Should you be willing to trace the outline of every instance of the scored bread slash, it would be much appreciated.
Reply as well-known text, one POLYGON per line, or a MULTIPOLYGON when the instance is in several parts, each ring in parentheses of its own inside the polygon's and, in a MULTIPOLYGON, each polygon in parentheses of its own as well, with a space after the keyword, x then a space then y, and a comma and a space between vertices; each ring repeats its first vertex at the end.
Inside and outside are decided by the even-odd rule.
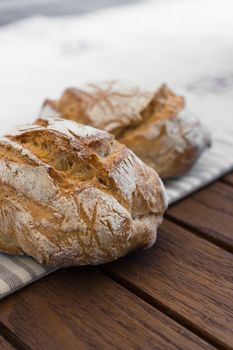
POLYGON ((150 247, 156 240, 158 226, 161 224, 164 212, 167 206, 164 186, 156 172, 147 166, 124 145, 115 140, 114 136, 107 132, 56 117, 57 118, 40 118, 35 123, 18 127, 0 140, 0 184, 1 188, 0 231, 0 251, 11 254, 28 254, 42 264, 59 267, 73 265, 99 264, 115 260, 135 249, 150 247))
POLYGON ((204 150, 210 145, 210 139, 209 135, 194 115, 186 108, 184 97, 177 95, 169 89, 166 85, 162 85, 157 91, 147 91, 140 88, 119 83, 118 81, 111 81, 85 85, 82 89, 74 88, 69 88, 65 90, 60 99, 56 100, 46 100, 40 113, 41 116, 50 117, 60 116, 66 119, 71 120, 105 130, 115 135, 116 139, 123 143, 148 165, 155 169, 162 178, 165 179, 180 176, 189 170, 199 157, 204 150))

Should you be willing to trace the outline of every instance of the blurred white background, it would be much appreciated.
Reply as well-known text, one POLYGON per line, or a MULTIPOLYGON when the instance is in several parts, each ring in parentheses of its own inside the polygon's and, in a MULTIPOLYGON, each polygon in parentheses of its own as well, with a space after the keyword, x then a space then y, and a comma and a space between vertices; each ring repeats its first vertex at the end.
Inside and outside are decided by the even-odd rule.
POLYGON ((22 123, 33 120, 37 117, 41 104, 46 97, 54 98, 59 96, 64 88, 71 86, 77 86, 85 82, 108 79, 120 79, 127 80, 156 89, 164 81, 178 92, 185 94, 190 106, 210 128, 227 127, 232 126, 233 102, 233 0, 166 0, 128 1, 116 0, 108 2, 103 0, 75 1, 53 1, 3 0, 0 4, 1 14, 0 18, 2 25, 0 29, 0 75, 1 133, 6 131, 16 123, 22 123), (116 6, 105 8, 106 4, 116 6), (28 19, 15 20, 26 16, 28 19), (53 17, 44 16, 43 14, 53 15, 53 17))
POLYGON ((64 0, 0 0, 0 25, 11 23, 17 20, 24 18, 30 17, 33 15, 56 16, 66 16, 78 14, 83 14, 95 11, 99 9, 120 5, 138 2, 144 0, 64 0))

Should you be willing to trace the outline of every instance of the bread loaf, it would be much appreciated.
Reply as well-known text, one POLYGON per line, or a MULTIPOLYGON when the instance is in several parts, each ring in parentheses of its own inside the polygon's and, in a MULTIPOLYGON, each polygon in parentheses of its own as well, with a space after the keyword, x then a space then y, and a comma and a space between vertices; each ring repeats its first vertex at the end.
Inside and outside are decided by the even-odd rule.
POLYGON ((167 86, 163 85, 157 92, 143 91, 136 87, 124 88, 117 82, 107 82, 100 84, 90 84, 82 89, 71 88, 66 90, 59 100, 46 100, 42 108, 41 116, 51 117, 58 116, 105 130, 115 135, 118 140, 126 145, 148 165, 155 169, 163 179, 183 175, 186 171, 190 169, 202 152, 210 143, 209 136, 198 121, 185 107, 185 102, 184 98, 174 94, 167 86))
POLYGON ((155 242, 157 229, 162 220, 166 205, 165 192, 162 182, 154 170, 146 166, 128 149, 107 132, 59 118, 40 119, 34 124, 19 127, 0 139, 0 196, 1 200, 0 215, 0 251, 11 254, 26 254, 35 258, 38 262, 51 266, 62 266, 92 264, 98 264, 114 260, 137 248, 150 246, 155 242))

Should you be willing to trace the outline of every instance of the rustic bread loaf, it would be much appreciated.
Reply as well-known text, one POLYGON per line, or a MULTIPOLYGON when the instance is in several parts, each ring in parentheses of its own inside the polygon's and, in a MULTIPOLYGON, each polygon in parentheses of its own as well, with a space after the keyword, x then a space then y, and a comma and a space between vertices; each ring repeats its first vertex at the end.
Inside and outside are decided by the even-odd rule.
POLYGON ((131 151, 117 141, 109 133, 59 118, 38 119, 35 124, 22 126, 0 139, 0 196, 1 200, 0 217, 0 251, 13 254, 28 254, 41 263, 51 266, 61 266, 91 264, 98 264, 114 260, 137 248, 151 246, 156 240, 157 227, 161 223, 166 204, 164 187, 156 172, 142 163, 131 151))
POLYGON ((156 92, 142 91, 138 88, 129 88, 121 87, 118 82, 110 82, 97 85, 91 84, 87 85, 83 90, 72 88, 66 90, 59 100, 55 101, 51 100, 46 100, 43 106, 41 116, 55 116, 59 115, 64 118, 74 120, 80 123, 87 124, 107 131, 115 135, 118 140, 126 145, 148 165, 154 168, 162 178, 169 178, 179 176, 185 173, 193 164, 202 152, 209 144, 209 137, 198 121, 185 108, 185 102, 184 98, 176 95, 164 85, 156 92))

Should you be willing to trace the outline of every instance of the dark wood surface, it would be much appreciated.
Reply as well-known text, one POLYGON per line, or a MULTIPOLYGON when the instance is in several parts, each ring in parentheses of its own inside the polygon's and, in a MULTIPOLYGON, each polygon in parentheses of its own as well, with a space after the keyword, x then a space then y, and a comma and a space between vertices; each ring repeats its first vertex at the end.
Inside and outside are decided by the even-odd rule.
POLYGON ((176 349, 180 347, 184 349, 207 349, 211 347, 189 331, 170 318, 106 276, 96 270, 74 268, 59 271, 53 275, 46 278, 2 301, 0 309, 0 320, 5 326, 28 346, 33 349, 109 349, 113 348, 120 349, 152 349, 156 343, 156 349, 176 349))
POLYGON ((233 231, 233 190, 231 174, 192 195, 169 208, 164 222, 159 231, 157 244, 150 249, 136 252, 113 263, 96 268, 72 268, 60 270, 0 301, 0 349, 8 349, 15 348, 24 350, 77 349, 182 349, 186 350, 207 349, 233 349, 233 257, 232 253, 233 231))
POLYGON ((228 175, 226 175, 225 178, 224 176, 222 180, 228 184, 233 185, 233 173, 232 173, 228 175))
POLYGON ((12 346, 14 345, 12 345, 1 336, 0 337, 0 349, 3 350, 12 350, 16 348, 12 346))
POLYGON ((118 262, 105 267, 113 277, 119 278, 126 287, 130 284, 130 288, 136 291, 152 304, 161 306, 165 312, 170 313, 183 324, 207 339, 213 339, 217 343, 231 347, 233 339, 233 263, 232 254, 180 227, 166 220, 161 228, 157 246, 145 251, 132 254, 118 262))
POLYGON ((178 203, 174 205, 166 212, 170 219, 175 219, 179 225, 185 224, 189 228, 190 228, 204 237, 218 244, 231 251, 233 251, 233 217, 232 213, 233 203, 233 188, 227 184, 219 181, 209 186, 178 203))

